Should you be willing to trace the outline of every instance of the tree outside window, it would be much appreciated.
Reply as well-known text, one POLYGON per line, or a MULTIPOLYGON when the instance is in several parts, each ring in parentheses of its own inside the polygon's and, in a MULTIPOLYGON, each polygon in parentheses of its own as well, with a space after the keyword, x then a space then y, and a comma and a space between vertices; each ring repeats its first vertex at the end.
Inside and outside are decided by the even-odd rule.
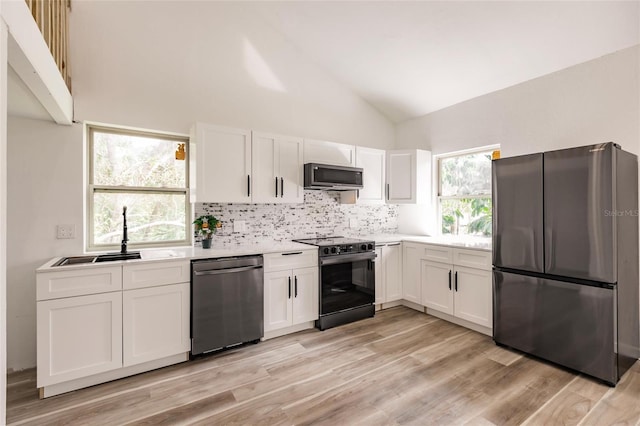
POLYGON ((438 200, 442 234, 461 235, 490 236, 492 231, 491 180, 491 151, 486 151, 448 157, 439 158, 439 191, 438 200))
POLYGON ((122 238, 122 208, 127 205, 127 218, 129 247, 185 245, 190 243, 190 234, 188 184, 188 158, 175 155, 180 145, 187 146, 188 138, 158 133, 144 132, 90 125, 87 130, 89 146, 89 205, 88 224, 90 249, 105 249, 118 248, 122 238))

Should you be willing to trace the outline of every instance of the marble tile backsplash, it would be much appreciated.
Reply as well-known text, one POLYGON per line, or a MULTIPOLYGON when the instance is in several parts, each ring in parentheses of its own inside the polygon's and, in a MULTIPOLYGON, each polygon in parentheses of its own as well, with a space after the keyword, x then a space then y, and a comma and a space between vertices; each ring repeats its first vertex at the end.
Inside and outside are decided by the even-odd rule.
MULTIPOLYGON (((340 193, 335 191, 318 191, 306 190, 304 194, 304 204, 243 204, 195 203, 194 218, 208 213, 222 221, 222 228, 218 230, 214 238, 217 243, 247 243, 277 241, 287 241, 298 238, 314 237, 318 234, 353 236, 380 233, 396 233, 398 226, 398 205, 364 205, 340 204, 340 193), (236 220, 245 222, 246 230, 242 232, 233 232, 233 224, 236 220), (350 228, 350 219, 355 219, 357 226, 350 228)), ((195 235, 195 246, 201 246, 201 239, 195 235)))

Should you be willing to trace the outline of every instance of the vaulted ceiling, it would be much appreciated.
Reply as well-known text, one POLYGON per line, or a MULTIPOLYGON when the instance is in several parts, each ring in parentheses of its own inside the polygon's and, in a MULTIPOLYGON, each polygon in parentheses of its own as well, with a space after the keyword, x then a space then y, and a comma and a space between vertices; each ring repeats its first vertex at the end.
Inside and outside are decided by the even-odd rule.
POLYGON ((252 4, 252 9, 282 33, 306 55, 373 105, 394 122, 424 115, 460 102, 575 65, 639 43, 640 3, 636 1, 435 1, 268 2, 252 4))

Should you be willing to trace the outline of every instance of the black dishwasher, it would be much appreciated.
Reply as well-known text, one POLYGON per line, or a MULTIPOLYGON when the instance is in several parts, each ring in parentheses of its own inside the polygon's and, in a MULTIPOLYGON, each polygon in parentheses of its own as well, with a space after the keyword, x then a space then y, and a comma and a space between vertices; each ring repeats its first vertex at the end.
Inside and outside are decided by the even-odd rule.
POLYGON ((264 324, 263 313, 264 306, 263 301, 263 256, 242 256, 191 261, 191 356, 197 355, 247 342, 258 341, 263 337, 264 324))

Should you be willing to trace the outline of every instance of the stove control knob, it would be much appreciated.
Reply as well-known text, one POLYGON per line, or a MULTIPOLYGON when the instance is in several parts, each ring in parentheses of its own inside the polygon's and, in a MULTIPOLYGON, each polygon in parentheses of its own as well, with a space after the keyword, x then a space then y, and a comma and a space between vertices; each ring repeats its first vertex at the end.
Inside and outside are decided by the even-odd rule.
POLYGON ((368 244, 367 248, 370 250, 373 250, 374 247, 373 244, 368 244))
POLYGON ((324 254, 328 254, 329 252, 329 248, 324 248, 323 250, 324 254))
POLYGON ((337 254, 337 249, 336 247, 332 247, 331 249, 331 253, 335 254, 336 252, 337 254))
POLYGON ((360 250, 365 250, 367 249, 367 245, 366 244, 362 244, 360 248, 362 249, 360 250))

